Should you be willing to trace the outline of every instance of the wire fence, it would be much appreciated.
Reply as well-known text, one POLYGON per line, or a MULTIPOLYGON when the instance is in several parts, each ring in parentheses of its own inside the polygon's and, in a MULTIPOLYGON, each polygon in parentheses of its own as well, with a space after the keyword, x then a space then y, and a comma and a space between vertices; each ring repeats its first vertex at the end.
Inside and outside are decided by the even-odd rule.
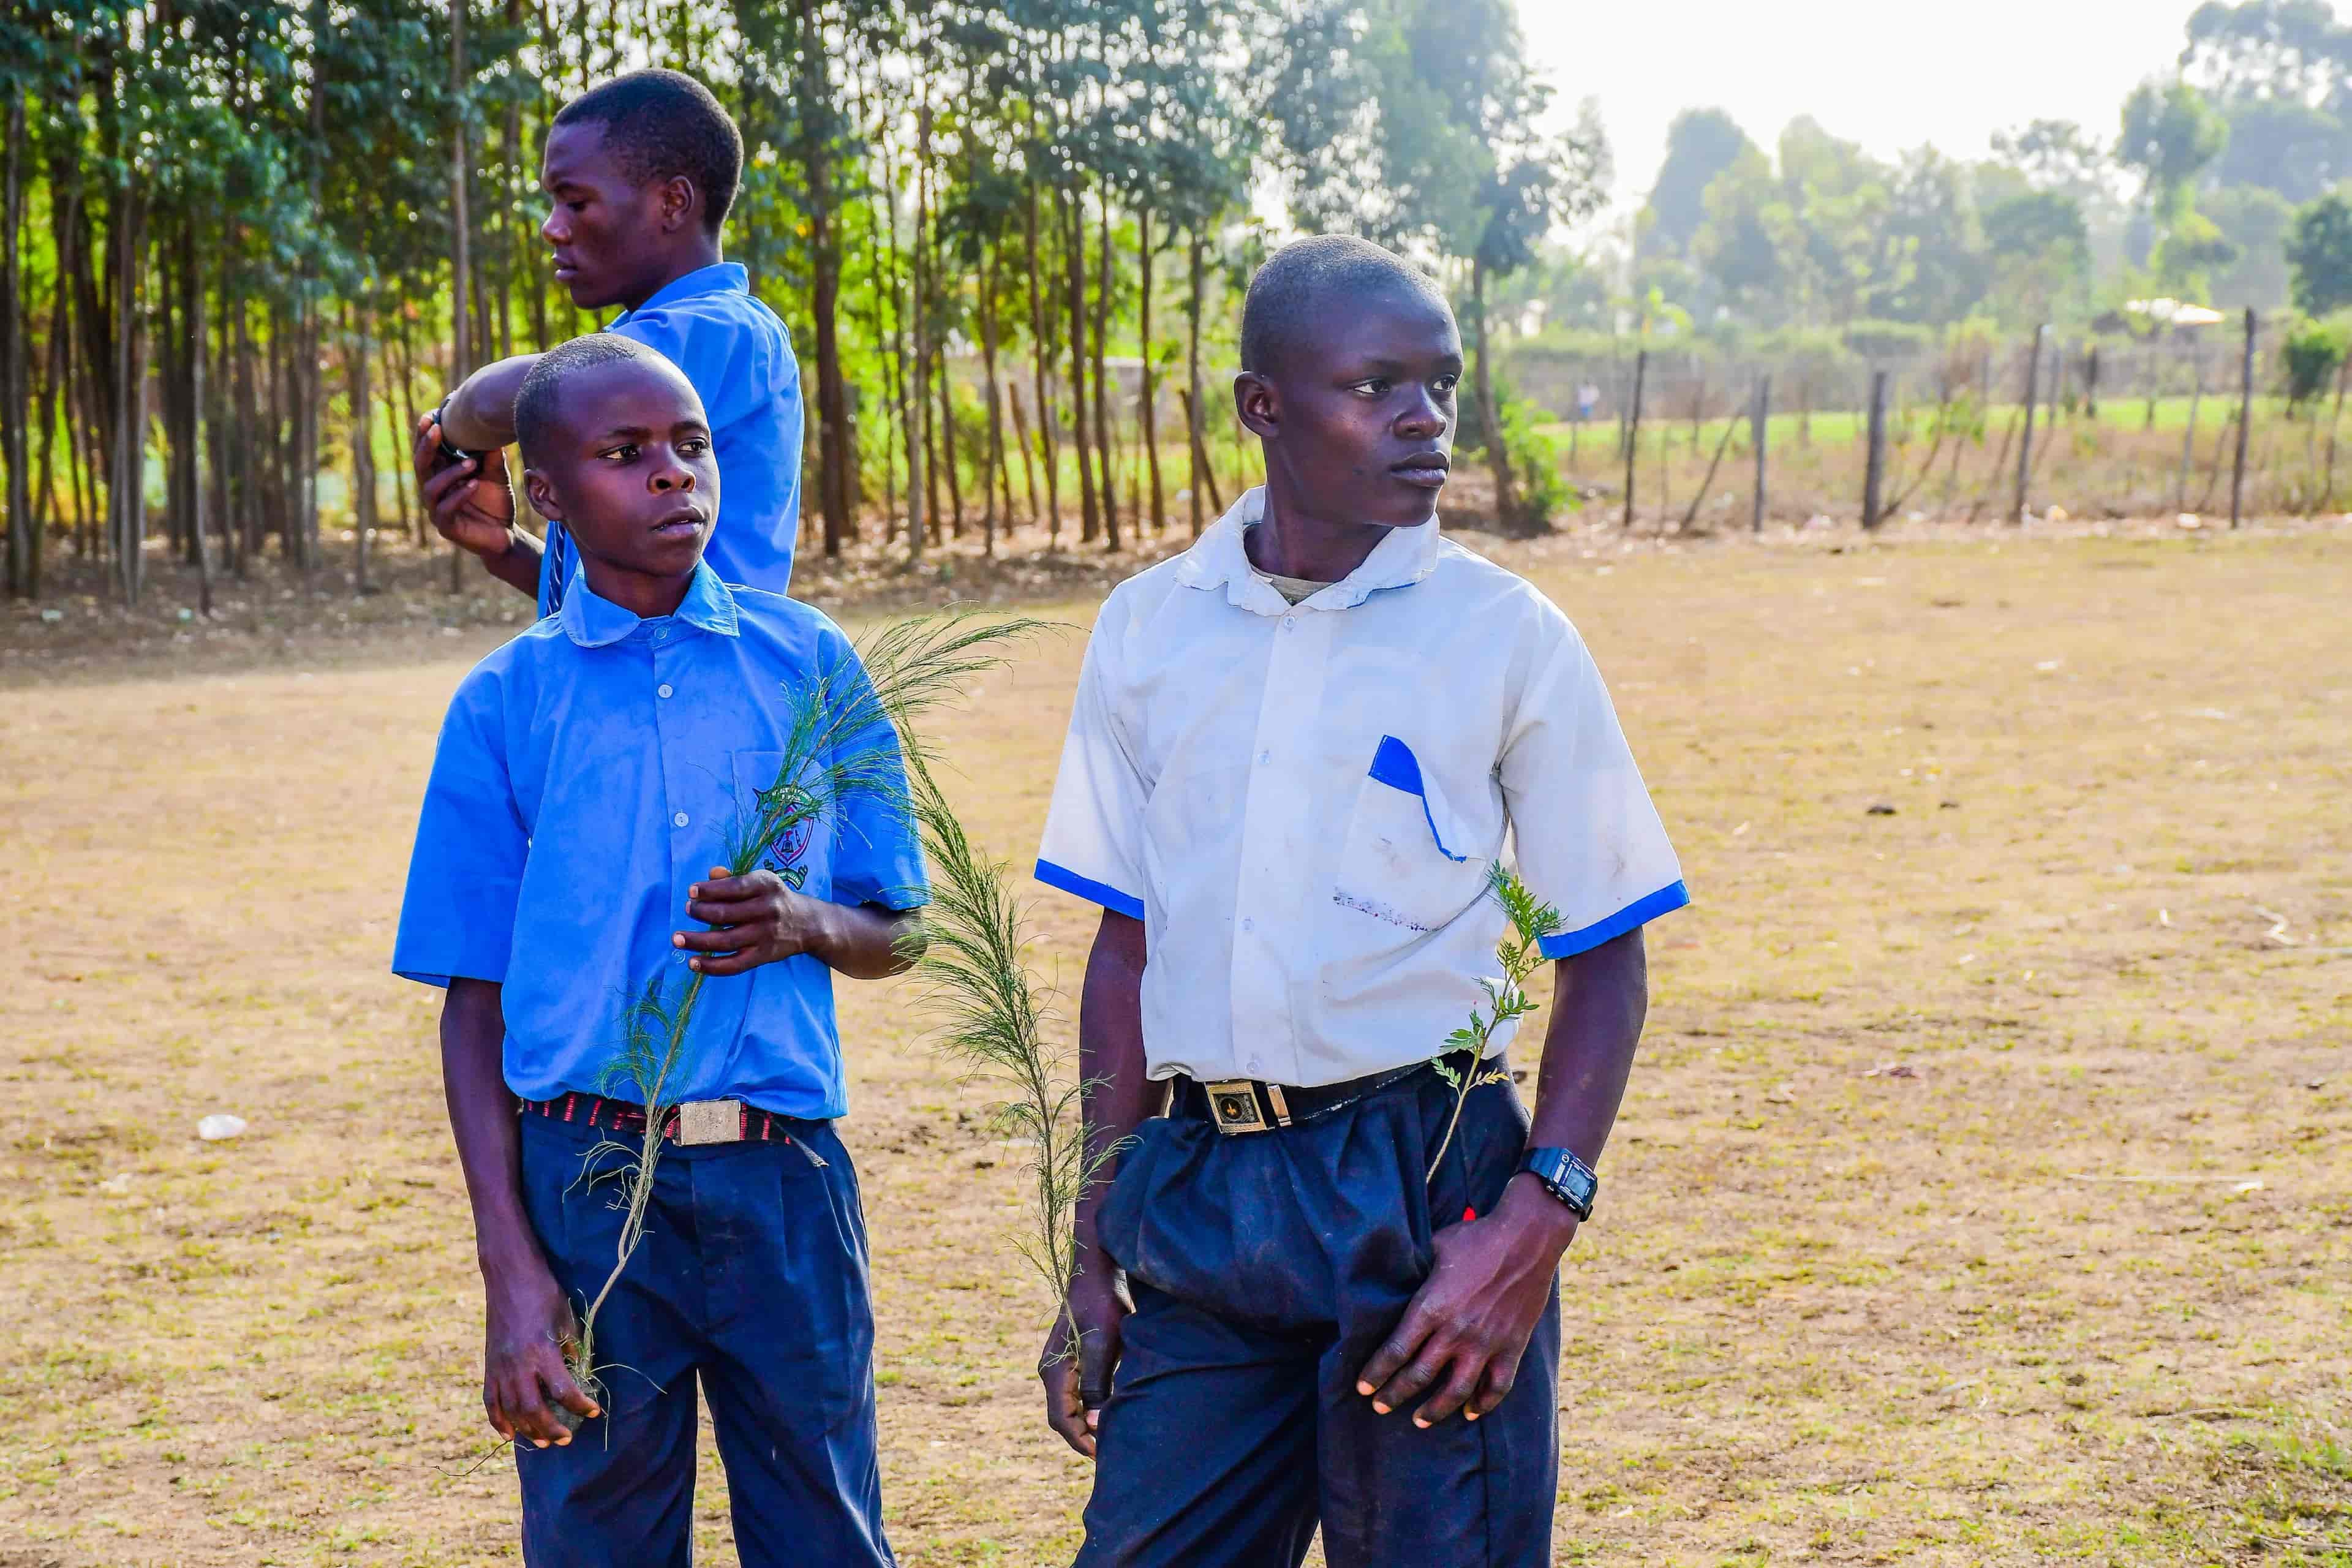
POLYGON ((1504 362, 1517 393, 1549 413, 1562 463, 1583 505, 1611 504, 1629 524, 1675 531, 1827 519, 1872 524, 1897 517, 1974 521, 2050 514, 2116 518, 2185 513, 2307 514, 2341 509, 2352 481, 2352 452, 2337 463, 2344 386, 2341 370, 2299 404, 2287 395, 2284 323, 2238 320, 2139 339, 2060 333, 1997 341, 1979 335, 1874 355, 1843 347, 1744 356, 1675 345, 1597 353, 1523 344, 1504 362))

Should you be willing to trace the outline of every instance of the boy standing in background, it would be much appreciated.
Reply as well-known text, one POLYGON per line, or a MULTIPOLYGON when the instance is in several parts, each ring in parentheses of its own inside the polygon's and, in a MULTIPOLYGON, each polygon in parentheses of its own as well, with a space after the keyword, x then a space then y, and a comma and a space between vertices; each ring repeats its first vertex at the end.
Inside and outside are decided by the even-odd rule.
MULTIPOLYGON (((647 69, 623 76, 583 93, 559 110, 544 145, 541 184, 551 204, 541 233, 551 247, 555 275, 582 310, 624 309, 605 328, 658 351, 683 372, 710 418, 715 457, 728 477, 725 503, 706 557, 723 582, 787 593, 799 527, 803 414, 798 367, 784 323, 749 290, 746 268, 722 260, 721 228, 740 184, 743 155, 739 131, 707 87, 678 71, 647 69)), ((420 425, 414 457, 422 499, 440 532, 479 557, 492 575, 536 597, 541 616, 557 611, 580 560, 563 524, 551 520, 544 544, 517 528, 503 448, 516 440, 514 400, 537 355, 519 355, 478 369, 420 425)))

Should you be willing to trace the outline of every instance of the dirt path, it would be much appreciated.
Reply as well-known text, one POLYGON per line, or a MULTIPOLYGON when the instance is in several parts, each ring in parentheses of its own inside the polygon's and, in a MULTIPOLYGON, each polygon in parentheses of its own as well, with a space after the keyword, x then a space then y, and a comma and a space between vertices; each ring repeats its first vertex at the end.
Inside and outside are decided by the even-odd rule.
MULTIPOLYGON (((1597 1221, 1570 1255, 1559 1556, 1581 1563, 2345 1563, 2352 1550, 2352 829, 2347 740, 2352 733, 2352 568, 2340 533, 2252 538, 1926 539, 1873 547, 1617 551, 1597 535, 1510 547, 1594 646, 1686 863, 1696 905, 1654 928, 1652 1024, 1597 1221)), ((383 972, 418 790, 447 690, 500 627, 451 621, 451 637, 257 636, 128 660, 101 649, 10 660, 0 751, 0 937, 10 952, 0 1157, 0 1564, 469 1563, 512 1559, 513 1471, 487 1449, 476 1400, 479 1298, 432 1053, 433 996, 383 972), (193 1123, 216 1109, 252 1121, 243 1140, 200 1144, 193 1123)), ((1007 1162, 924 1045, 906 988, 845 986, 859 1153, 877 1251, 886 1478, 895 1542, 908 1564, 1066 1563, 1087 1476, 1036 1420, 1032 1363, 1044 1309, 1003 1243, 1018 1199, 1007 1162)), ((1034 844, 1081 643, 1076 635, 990 682, 947 732, 976 834, 1016 861, 1034 844)), ((1075 983, 1084 911, 1041 891, 1039 962, 1075 983)), ((715 1467, 700 1499, 707 1562, 731 1563, 715 1467)))

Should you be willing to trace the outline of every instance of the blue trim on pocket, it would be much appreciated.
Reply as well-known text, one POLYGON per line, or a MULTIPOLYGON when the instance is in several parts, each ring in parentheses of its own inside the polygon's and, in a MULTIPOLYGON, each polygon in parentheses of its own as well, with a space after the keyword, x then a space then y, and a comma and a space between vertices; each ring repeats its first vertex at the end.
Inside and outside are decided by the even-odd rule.
POLYGON ((1466 855, 1457 855, 1447 848, 1432 814, 1418 760, 1406 743, 1394 736, 1382 736, 1367 776, 1371 780, 1421 799, 1433 840, 1441 853, 1455 863, 1466 863, 1466 855))
POLYGON ((1041 858, 1036 863, 1033 876, 1037 881, 1099 905, 1114 912, 1139 921, 1147 919, 1143 900, 1108 885, 1085 877, 1041 858))
POLYGON ((1558 933, 1543 938, 1538 945, 1542 957, 1554 960, 1576 956, 1691 902, 1685 882, 1678 880, 1632 903, 1609 917, 1574 931, 1558 933))

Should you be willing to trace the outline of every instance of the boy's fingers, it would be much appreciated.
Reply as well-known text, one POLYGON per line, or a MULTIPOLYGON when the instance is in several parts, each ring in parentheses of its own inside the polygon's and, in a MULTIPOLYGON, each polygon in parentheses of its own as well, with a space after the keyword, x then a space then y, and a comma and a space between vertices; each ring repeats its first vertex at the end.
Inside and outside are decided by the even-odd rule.
POLYGON ((602 1412, 596 1404, 569 1373, 568 1369, 561 1369, 546 1381, 547 1393, 550 1399, 584 1420, 595 1418, 602 1412))
POLYGON ((1413 1360, 1383 1382, 1371 1397, 1376 1412, 1384 1415, 1403 1407, 1437 1382, 1452 1355, 1437 1335, 1426 1339, 1413 1360))
POLYGON ((1377 1350, 1362 1369, 1358 1381, 1357 1393, 1370 1397, 1403 1366, 1428 1335, 1429 1329, 1417 1306, 1409 1310, 1394 1331, 1377 1350))
POLYGON ((1488 1363, 1481 1387, 1465 1409, 1465 1417, 1475 1419, 1496 1408, 1512 1390, 1516 1381, 1517 1363, 1498 1356, 1488 1363))
POLYGON ((745 946, 754 937, 751 929, 741 926, 730 926, 723 929, 674 932, 673 947, 691 952, 713 953, 734 952, 745 946))
POLYGON ((756 871, 740 876, 728 875, 722 868, 713 872, 710 878, 689 888, 689 899, 699 900, 735 901, 753 898, 772 890, 778 880, 772 873, 756 871))
POLYGON ((1464 1406, 1478 1388, 1485 1370, 1484 1363, 1466 1354, 1456 1358, 1453 1373, 1437 1394, 1414 1412, 1413 1420, 1416 1426, 1426 1428, 1444 1421, 1464 1406))

